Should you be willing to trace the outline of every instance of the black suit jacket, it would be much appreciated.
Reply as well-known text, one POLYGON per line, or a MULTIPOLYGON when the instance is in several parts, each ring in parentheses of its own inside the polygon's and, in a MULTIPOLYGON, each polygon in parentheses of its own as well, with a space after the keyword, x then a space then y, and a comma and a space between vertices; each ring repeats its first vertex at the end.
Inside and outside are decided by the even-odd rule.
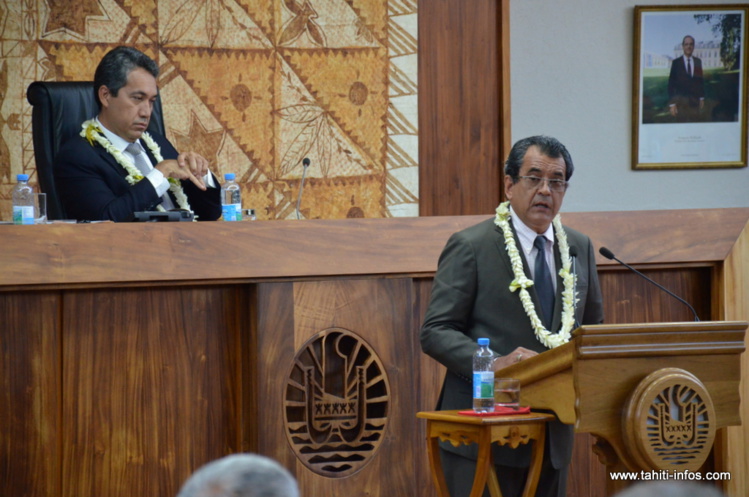
MULTIPOLYGON (((489 337, 491 349, 501 355, 506 355, 519 346, 540 352, 547 350, 537 339, 517 293, 509 290, 509 284, 514 278, 502 231, 492 218, 452 235, 442 253, 433 284, 430 302, 421 331, 421 343, 423 351, 448 368, 438 409, 470 409, 472 405, 472 357, 477 348, 476 342, 479 337, 489 337)), ((596 269, 595 256, 589 237, 565 226, 569 245, 577 250, 576 272, 578 276, 576 318, 581 324, 600 324, 603 320, 602 298, 596 269)), ((553 466, 559 470, 570 462, 573 442, 573 427, 555 420, 549 426, 549 455, 553 466)), ((530 461, 530 445, 522 445, 515 449, 504 447, 493 447, 494 463, 514 467, 527 467, 530 461)), ((557 331, 561 325, 562 298, 563 282, 557 274, 557 288, 552 330, 557 331)), ((455 447, 445 443, 444 449, 475 459, 477 454, 476 445, 455 447)), ((557 272, 561 266, 558 244, 554 245, 557 272)), ((537 308, 541 308, 533 286, 528 289, 537 308)), ((529 275, 530 271, 516 236, 516 242, 524 262, 525 272, 529 275)))
POLYGON ((704 89, 704 80, 701 59, 695 57, 691 57, 694 64, 693 72, 693 76, 689 76, 686 70, 684 57, 682 56, 672 61, 668 84, 669 100, 670 103, 675 103, 677 98, 688 99, 688 105, 696 108, 699 104, 699 100, 705 96, 704 89))
MULTIPOLYGON (((131 186, 126 179, 127 173, 105 149, 97 144, 91 145, 84 137, 76 136, 64 144, 55 160, 54 173, 57 190, 67 215, 73 219, 127 221, 131 220, 134 212, 154 210, 162 201, 151 183, 145 179, 131 186)), ((217 220, 221 214, 220 188, 212 188, 202 191, 189 181, 182 181, 182 185, 192 209, 199 220, 217 220)), ((179 154, 166 138, 157 134, 151 134, 154 140, 159 145, 163 159, 176 159, 179 154)), ((151 162, 155 164, 155 159, 145 146, 151 162)), ((172 195, 173 202, 176 207, 177 203, 172 195)), ((214 175, 215 185, 219 184, 214 175)))

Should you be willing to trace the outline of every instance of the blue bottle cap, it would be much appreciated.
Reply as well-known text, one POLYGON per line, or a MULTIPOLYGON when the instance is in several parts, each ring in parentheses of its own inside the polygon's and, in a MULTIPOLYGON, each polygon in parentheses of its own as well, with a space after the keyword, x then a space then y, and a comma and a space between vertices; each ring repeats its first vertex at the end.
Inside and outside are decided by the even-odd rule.
POLYGON ((229 181, 233 181, 235 178, 235 173, 226 173, 224 176, 225 180, 229 181))
POLYGON ((487 338, 479 338, 477 341, 478 345, 481 346, 488 346, 490 342, 491 341, 487 338))
POLYGON ((17 181, 28 181, 29 177, 29 175, 27 174, 18 174, 17 177, 17 181))

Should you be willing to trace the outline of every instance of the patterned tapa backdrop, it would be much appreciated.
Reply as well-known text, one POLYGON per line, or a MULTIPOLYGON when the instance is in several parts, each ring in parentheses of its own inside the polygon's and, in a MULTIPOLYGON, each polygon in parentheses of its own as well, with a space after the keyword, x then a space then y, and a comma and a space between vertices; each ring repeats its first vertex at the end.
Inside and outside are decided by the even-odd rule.
POLYGON ((304 156, 311 160, 304 186, 301 215, 306 218, 418 216, 417 62, 417 0, 0 0, 0 124, 0 217, 10 219, 10 193, 18 173, 29 173, 36 184, 31 127, 31 109, 25 97, 27 85, 36 80, 91 80, 96 65, 105 52, 117 45, 132 45, 148 53, 161 66, 159 81, 168 136, 179 150, 195 150, 210 160, 212 169, 221 179, 226 172, 235 172, 243 190, 243 207, 256 209, 259 220, 294 218, 304 156))

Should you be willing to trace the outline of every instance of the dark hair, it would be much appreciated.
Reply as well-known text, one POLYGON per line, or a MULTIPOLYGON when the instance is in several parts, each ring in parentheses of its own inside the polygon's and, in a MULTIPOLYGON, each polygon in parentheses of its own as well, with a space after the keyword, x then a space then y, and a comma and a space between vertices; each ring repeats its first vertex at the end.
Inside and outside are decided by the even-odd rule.
POLYGON ((682 40, 682 45, 683 45, 686 39, 689 38, 691 39, 693 44, 696 44, 696 41, 694 37, 690 35, 685 35, 683 39, 682 40))
POLYGON ((101 109, 101 101, 99 100, 98 91, 101 86, 106 86, 115 98, 120 89, 126 85, 128 75, 133 69, 140 68, 144 69, 154 76, 154 78, 158 77, 159 71, 158 65, 148 56, 142 52, 132 47, 118 46, 107 53, 101 60, 96 69, 94 77, 94 91, 97 104, 101 109))
POLYGON ((564 145, 556 139, 552 137, 539 135, 526 138, 520 140, 514 144, 509 154, 505 164, 505 175, 511 177, 516 183, 524 159, 528 149, 532 146, 536 146, 543 155, 551 158, 555 158, 563 157, 566 168, 565 179, 569 181, 574 171, 574 165, 568 151, 564 145))

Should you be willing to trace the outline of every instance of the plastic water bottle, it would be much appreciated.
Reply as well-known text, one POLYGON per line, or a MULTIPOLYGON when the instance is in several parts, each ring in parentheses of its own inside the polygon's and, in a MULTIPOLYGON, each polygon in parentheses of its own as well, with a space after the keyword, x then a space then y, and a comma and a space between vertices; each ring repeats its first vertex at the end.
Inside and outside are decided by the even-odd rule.
POLYGON ((494 397, 494 373, 493 368, 494 354, 489 348, 489 338, 479 338, 477 342, 479 347, 473 357, 473 410, 478 413, 482 413, 493 412, 495 408, 494 397))
POLYGON ((13 224, 34 224, 34 199, 33 195, 34 191, 32 186, 28 184, 29 175, 25 174, 17 174, 17 185, 12 189, 12 198, 13 224))
POLYGON ((223 221, 242 221, 242 215, 241 188, 235 181, 235 173, 228 173, 224 175, 225 181, 221 188, 222 210, 223 221))

